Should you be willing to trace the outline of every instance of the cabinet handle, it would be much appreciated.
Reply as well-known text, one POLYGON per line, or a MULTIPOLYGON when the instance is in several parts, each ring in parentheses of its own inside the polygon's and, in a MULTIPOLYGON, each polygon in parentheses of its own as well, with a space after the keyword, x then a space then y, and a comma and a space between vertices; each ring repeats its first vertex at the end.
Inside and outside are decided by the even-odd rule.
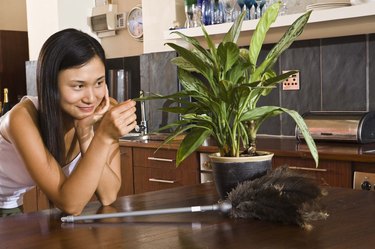
POLYGON ((155 161, 161 161, 168 162, 172 162, 175 160, 171 159, 162 158, 152 157, 148 157, 148 160, 155 161))
POLYGON ((176 183, 176 181, 170 180, 166 180, 153 178, 149 178, 150 183, 151 182, 155 182, 164 183, 172 184, 176 183))
POLYGON ((325 169, 313 168, 302 167, 292 166, 287 167, 290 169, 297 170, 311 171, 322 172, 326 172, 329 170, 325 169))

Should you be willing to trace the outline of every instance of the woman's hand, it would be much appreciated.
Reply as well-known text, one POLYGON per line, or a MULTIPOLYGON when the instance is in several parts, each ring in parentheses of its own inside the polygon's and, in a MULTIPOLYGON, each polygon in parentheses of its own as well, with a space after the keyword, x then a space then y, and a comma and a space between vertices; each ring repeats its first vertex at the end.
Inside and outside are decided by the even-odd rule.
POLYGON ((99 121, 109 109, 110 107, 110 99, 108 89, 109 88, 105 87, 106 92, 104 97, 102 101, 96 109, 93 115, 93 122, 95 123, 99 121))
POLYGON ((75 120, 74 123, 75 128, 82 152, 84 153, 87 149, 94 135, 94 126, 97 122, 101 120, 110 107, 110 99, 107 87, 105 85, 105 95, 100 104, 98 105, 93 114, 83 119, 79 120, 75 120))
POLYGON ((135 128, 136 124, 136 115, 135 113, 136 109, 135 104, 136 106, 136 101, 130 100, 120 103, 109 110, 104 116, 101 121, 97 131, 107 135, 108 138, 113 139, 117 141, 120 137, 125 135, 135 128))
POLYGON ((98 105, 93 114, 81 120, 75 120, 75 127, 86 127, 90 128, 102 118, 109 109, 110 107, 110 99, 107 87, 105 87, 105 95, 103 99, 99 105, 98 105))

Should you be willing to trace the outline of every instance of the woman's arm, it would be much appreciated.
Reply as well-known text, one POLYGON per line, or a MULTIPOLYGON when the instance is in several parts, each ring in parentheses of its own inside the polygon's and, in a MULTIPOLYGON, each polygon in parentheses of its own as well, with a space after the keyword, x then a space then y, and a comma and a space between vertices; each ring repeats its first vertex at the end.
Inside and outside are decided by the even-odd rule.
POLYGON ((79 214, 97 189, 100 198, 101 196, 104 205, 113 199, 113 193, 109 193, 108 201, 104 196, 111 180, 114 185, 116 194, 119 186, 119 180, 113 182, 113 179, 119 178, 119 153, 116 147, 120 136, 134 129, 135 123, 135 103, 132 101, 125 102, 109 110, 103 117, 87 149, 72 174, 68 177, 62 172, 61 167, 49 152, 45 146, 40 134, 37 118, 38 116, 37 111, 30 101, 24 101, 13 108, 10 112, 10 122, 9 126, 10 134, 9 140, 14 144, 25 164, 31 176, 35 182, 47 196, 57 207, 70 214, 79 214), (108 155, 114 155, 112 158, 108 155))
MULTIPOLYGON (((100 202, 104 205, 108 205, 117 199, 117 194, 121 186, 121 162, 119 145, 118 141, 112 145, 111 144, 111 149, 109 154, 99 183, 96 191, 96 195, 100 202)), ((75 123, 75 127, 82 155, 85 155, 88 148, 93 138, 95 133, 95 129, 97 129, 102 117, 109 109, 113 108, 119 104, 115 99, 109 97, 107 90, 106 96, 102 103, 98 108, 94 115, 83 120, 77 120, 75 123)))

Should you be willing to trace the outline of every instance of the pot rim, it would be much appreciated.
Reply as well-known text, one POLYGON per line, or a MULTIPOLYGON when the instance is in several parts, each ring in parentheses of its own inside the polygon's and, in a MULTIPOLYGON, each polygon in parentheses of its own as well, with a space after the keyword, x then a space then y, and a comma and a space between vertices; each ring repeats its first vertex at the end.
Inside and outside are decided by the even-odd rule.
POLYGON ((271 160, 274 155, 274 153, 266 151, 258 151, 256 152, 261 154, 263 155, 256 156, 252 156, 232 157, 224 157, 220 156, 220 153, 216 153, 210 154, 208 156, 212 162, 217 162, 221 163, 226 162, 257 162, 262 161, 271 160))

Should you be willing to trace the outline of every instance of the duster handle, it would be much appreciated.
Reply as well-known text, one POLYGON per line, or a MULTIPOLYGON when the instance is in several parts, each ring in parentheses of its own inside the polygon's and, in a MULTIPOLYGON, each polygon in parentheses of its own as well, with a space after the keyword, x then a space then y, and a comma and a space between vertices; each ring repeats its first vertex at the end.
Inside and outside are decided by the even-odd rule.
POLYGON ((71 216, 73 215, 61 217, 61 221, 65 223, 71 223, 76 221, 85 220, 92 220, 110 218, 118 218, 125 217, 142 216, 153 215, 166 214, 183 213, 196 212, 215 211, 219 211, 225 213, 229 212, 232 206, 229 202, 223 202, 219 204, 200 206, 182 207, 178 208, 158 209, 153 210, 135 211, 123 212, 103 214, 86 215, 78 216, 71 216))

